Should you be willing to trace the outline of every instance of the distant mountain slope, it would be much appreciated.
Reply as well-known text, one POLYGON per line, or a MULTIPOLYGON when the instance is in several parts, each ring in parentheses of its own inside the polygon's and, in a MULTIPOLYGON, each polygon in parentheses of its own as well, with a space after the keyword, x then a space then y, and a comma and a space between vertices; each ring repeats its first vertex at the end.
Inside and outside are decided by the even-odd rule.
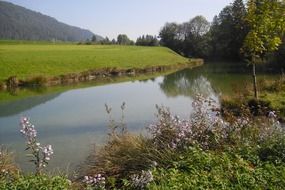
MULTIPOLYGON (((0 1, 0 39, 5 39, 28 40, 47 40, 49 41, 53 40, 68 41, 84 41, 91 38, 94 34, 88 30, 83 29, 65 24, 60 22, 53 18, 42 14, 8 2, 0 1)), ((97 39, 104 39, 100 36, 96 35, 97 39)))

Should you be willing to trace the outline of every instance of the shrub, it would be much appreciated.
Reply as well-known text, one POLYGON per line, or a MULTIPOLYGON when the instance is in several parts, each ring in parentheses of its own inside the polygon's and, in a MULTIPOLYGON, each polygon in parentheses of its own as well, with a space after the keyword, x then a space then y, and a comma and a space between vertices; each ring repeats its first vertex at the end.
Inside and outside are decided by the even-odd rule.
POLYGON ((14 177, 8 177, 0 178, 0 189, 7 190, 13 189, 26 190, 35 190, 39 189, 44 190, 65 190, 70 189, 71 185, 70 181, 65 177, 61 176, 56 176, 52 177, 47 175, 18 175, 14 177))
POLYGON ((258 155, 261 160, 265 162, 267 161, 271 163, 278 164, 282 163, 285 164, 285 139, 283 135, 282 137, 278 137, 272 138, 272 140, 268 142, 265 142, 258 151, 258 155))
POLYGON ((153 170, 154 180, 148 187, 148 189, 165 190, 169 189, 173 190, 188 189, 260 189, 282 189, 279 187, 284 187, 285 183, 285 165, 276 166, 271 163, 267 163, 254 166, 248 161, 241 158, 241 157, 230 152, 220 152, 204 151, 196 147, 193 147, 188 149, 185 153, 181 155, 181 159, 175 163, 171 168, 157 168, 153 170))
POLYGON ((252 99, 248 100, 247 104, 251 112, 254 116, 267 115, 270 110, 272 110, 271 107, 270 102, 268 101, 256 99, 252 99))
POLYGON ((267 116, 268 114, 272 109, 272 107, 270 101, 258 99, 242 99, 244 100, 238 99, 229 99, 231 100, 226 99, 222 99, 221 104, 222 112, 223 116, 227 119, 228 116, 234 116, 236 120, 236 117, 250 117, 263 116, 267 116))

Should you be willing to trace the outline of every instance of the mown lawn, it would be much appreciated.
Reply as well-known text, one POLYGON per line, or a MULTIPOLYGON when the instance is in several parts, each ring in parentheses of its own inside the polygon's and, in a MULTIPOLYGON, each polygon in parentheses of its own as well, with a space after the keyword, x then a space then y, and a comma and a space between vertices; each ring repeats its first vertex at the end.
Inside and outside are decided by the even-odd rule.
POLYGON ((46 76, 44 77, 58 76, 64 74, 81 72, 93 69, 114 68, 120 69, 137 68, 143 68, 151 66, 162 66, 180 63, 188 63, 189 59, 182 57, 171 50, 163 47, 149 47, 127 46, 110 45, 106 46, 100 45, 83 45, 69 44, 29 43, 18 43, 6 41, 0 41, 0 82, 11 76, 16 76, 20 79, 26 79, 35 76, 46 76))

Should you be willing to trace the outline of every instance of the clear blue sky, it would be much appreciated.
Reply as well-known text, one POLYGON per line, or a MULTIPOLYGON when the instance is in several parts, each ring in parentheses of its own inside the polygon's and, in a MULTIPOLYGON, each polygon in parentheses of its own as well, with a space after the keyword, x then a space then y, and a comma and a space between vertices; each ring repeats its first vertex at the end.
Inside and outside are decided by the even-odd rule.
POLYGON ((219 13, 223 7, 230 4, 234 0, 80 0, 5 0, 27 8, 53 17, 62 22, 79 27, 88 29, 97 34, 111 38, 115 38, 119 34, 127 34, 130 38, 134 40, 140 35, 147 34, 157 35, 161 27, 167 22, 185 22, 197 15, 203 15, 210 21, 212 20, 213 16, 219 13))

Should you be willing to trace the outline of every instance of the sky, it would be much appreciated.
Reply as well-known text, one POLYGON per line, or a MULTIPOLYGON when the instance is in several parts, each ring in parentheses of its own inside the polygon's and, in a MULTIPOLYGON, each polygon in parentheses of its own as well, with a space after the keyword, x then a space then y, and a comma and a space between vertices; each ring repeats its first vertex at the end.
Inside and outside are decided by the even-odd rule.
POLYGON ((130 39, 134 40, 138 37, 144 34, 158 35, 160 29, 167 22, 175 22, 180 23, 185 22, 198 15, 202 15, 206 17, 209 22, 215 16, 226 6, 230 4, 234 0, 5 0, 13 3, 44 14, 55 18, 58 20, 67 24, 91 30, 93 33, 98 34, 104 37, 107 36, 111 39, 116 38, 118 34, 127 34, 130 39))

